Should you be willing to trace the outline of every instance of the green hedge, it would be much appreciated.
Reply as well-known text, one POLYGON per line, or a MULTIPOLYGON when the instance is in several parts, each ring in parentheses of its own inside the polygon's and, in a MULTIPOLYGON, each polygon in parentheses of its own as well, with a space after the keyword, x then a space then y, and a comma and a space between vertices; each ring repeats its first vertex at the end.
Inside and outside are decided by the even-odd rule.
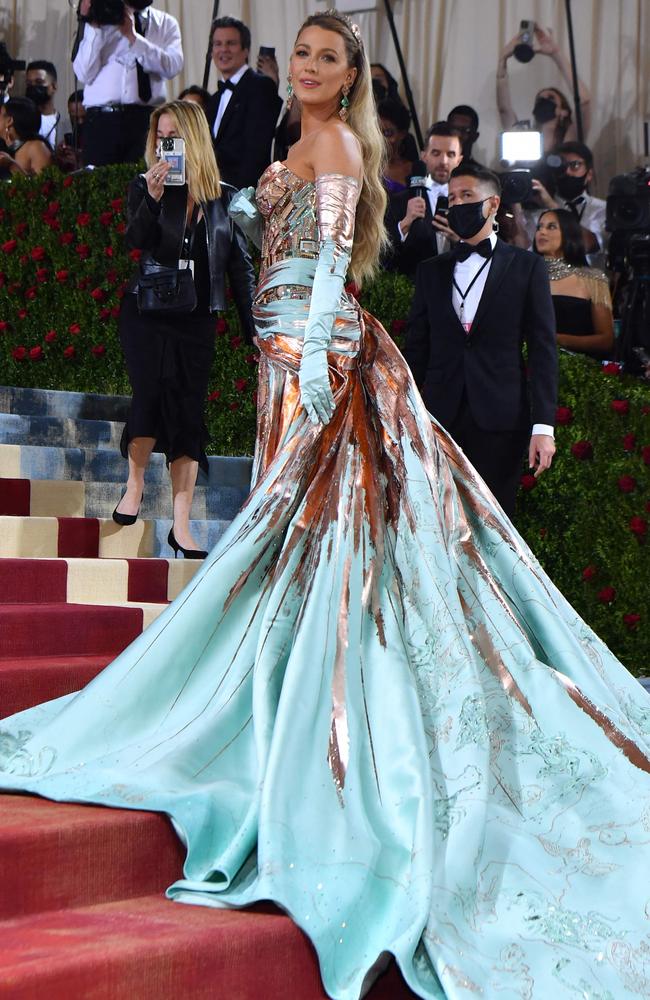
MULTIPOLYGON (((557 434, 558 453, 552 470, 536 482, 523 471, 517 525, 560 590, 634 673, 650 673, 650 563, 647 537, 650 518, 650 385, 621 374, 615 365, 606 370, 590 360, 560 353, 560 403, 557 434)), ((0 187, 0 383, 110 393, 130 393, 118 341, 116 316, 124 284, 133 266, 123 247, 124 197, 133 167, 110 167, 68 178, 52 171, 33 181, 21 179, 0 187)), ((251 454, 255 429, 256 354, 241 341, 235 310, 215 320, 216 353, 206 414, 214 451, 223 454, 251 454)), ((411 294, 411 284, 401 276, 383 275, 362 294, 362 305, 379 318, 400 343, 411 294)))

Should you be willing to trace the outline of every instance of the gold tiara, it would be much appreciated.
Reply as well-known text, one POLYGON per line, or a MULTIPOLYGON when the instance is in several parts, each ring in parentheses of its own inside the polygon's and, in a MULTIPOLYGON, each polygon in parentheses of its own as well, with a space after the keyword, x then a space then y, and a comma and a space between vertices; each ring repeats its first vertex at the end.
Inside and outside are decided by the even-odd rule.
POLYGON ((345 24, 353 34, 359 44, 362 45, 362 38, 359 26, 355 23, 345 14, 339 11, 335 8, 330 8, 323 13, 326 15, 334 18, 345 24))

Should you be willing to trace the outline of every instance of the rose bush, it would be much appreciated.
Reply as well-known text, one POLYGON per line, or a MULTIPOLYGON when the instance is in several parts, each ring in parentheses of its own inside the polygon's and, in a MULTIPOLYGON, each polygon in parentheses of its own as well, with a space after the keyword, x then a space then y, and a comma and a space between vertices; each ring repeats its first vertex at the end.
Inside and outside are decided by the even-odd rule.
MULTIPOLYGON (((564 596, 633 672, 650 674, 650 546, 647 541, 650 506, 650 385, 625 375, 617 363, 600 366, 586 358, 561 352, 556 455, 552 470, 536 480, 523 467, 516 524, 564 596)), ((0 383, 105 393, 130 393, 117 333, 120 299, 139 254, 125 252, 125 190, 135 171, 128 164, 64 178, 52 171, 32 180, 18 178, 0 187, 0 383)), ((214 454, 251 454, 254 445, 257 354, 242 338, 232 301, 226 314, 215 317, 215 358, 206 405, 206 418, 214 454)), ((413 285, 400 275, 383 273, 366 289, 349 288, 402 346, 413 285)))

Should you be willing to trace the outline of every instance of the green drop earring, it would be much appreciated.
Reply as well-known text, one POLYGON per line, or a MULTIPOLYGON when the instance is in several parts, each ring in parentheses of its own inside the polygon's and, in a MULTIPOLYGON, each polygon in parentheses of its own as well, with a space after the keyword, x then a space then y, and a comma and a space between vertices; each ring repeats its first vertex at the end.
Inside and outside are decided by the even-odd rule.
POLYGON ((350 85, 346 84, 342 90, 342 95, 340 104, 339 115, 340 119, 344 122, 347 121, 350 102, 348 96, 350 89, 350 85))
POLYGON ((292 84, 292 78, 290 73, 287 78, 287 90, 286 107, 287 111, 290 111, 292 107, 294 99, 294 92, 292 84))

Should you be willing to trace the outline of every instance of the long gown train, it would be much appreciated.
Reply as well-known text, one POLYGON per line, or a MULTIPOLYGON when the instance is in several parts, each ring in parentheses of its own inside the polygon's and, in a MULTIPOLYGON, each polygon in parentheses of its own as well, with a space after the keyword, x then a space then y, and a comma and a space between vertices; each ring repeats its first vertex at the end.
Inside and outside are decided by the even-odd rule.
MULTIPOLYGON (((252 493, 227 532, 186 589, 150 627, 83 691, 24 711, 0 723, 0 789, 28 791, 54 799, 167 812, 187 849, 184 877, 167 891, 174 900, 216 907, 242 907, 267 898, 284 908, 315 943, 326 991, 337 1000, 357 1000, 391 954, 414 992, 429 1000, 488 998, 620 1000, 650 996, 650 699, 564 600, 455 444, 427 413, 402 358, 383 328, 346 294, 341 300, 328 359, 337 409, 328 426, 310 424, 300 404, 298 370, 315 261, 298 256, 274 259, 268 254, 255 309, 261 348, 258 437, 252 493)), ((285 233, 299 210, 316 220, 314 187, 277 164, 271 167, 261 193, 272 191, 266 214, 285 233)))

